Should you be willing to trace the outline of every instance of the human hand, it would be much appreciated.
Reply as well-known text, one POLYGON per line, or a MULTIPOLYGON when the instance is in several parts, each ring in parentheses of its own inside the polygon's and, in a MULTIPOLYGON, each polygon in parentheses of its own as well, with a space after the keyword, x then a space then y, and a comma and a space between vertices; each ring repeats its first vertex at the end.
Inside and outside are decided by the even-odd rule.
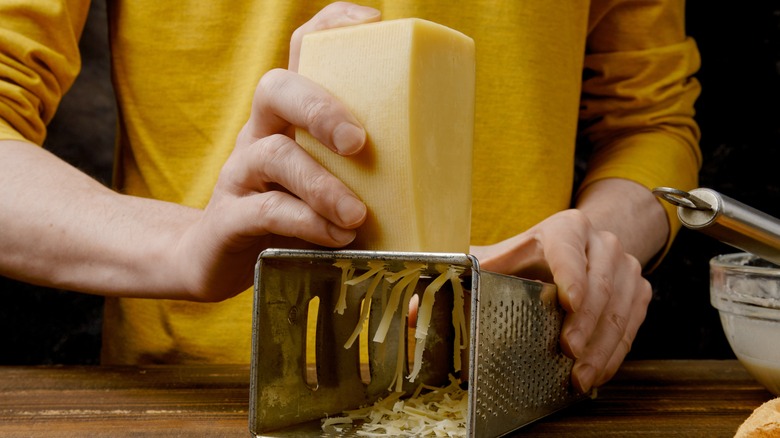
POLYGON ((567 313, 562 329, 561 346, 566 355, 575 359, 571 381, 579 391, 585 392, 606 382, 613 376, 628 352, 645 315, 652 294, 650 284, 642 275, 642 269, 638 260, 626 252, 617 237, 612 233, 596 230, 582 212, 572 209, 555 214, 523 233, 491 246, 473 246, 470 251, 477 257, 482 269, 556 283, 559 301, 567 313))
POLYGON ((339 248, 355 239, 355 230, 366 219, 366 206, 340 181, 321 166, 294 141, 292 134, 294 127, 304 128, 331 150, 342 155, 356 154, 364 145, 366 134, 359 123, 340 102, 315 83, 295 73, 303 35, 314 30, 357 24, 379 19, 379 11, 345 3, 335 3, 326 7, 295 32, 291 40, 290 70, 278 69, 270 71, 261 78, 255 92, 249 119, 239 134, 233 151, 221 170, 214 192, 200 220, 192 225, 181 241, 182 259, 194 261, 185 268, 191 299, 209 301, 225 299, 251 286, 253 268, 257 255, 262 249, 273 246, 294 247, 310 244, 339 248))

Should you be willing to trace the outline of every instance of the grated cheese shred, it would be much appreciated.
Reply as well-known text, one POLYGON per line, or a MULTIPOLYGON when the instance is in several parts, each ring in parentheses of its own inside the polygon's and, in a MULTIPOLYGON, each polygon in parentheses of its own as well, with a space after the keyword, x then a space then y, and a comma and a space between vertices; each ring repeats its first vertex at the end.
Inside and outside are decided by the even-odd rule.
POLYGON ((386 273, 384 263, 370 260, 369 264, 370 270, 357 278, 345 282, 349 285, 354 285, 372 278, 366 293, 358 322, 355 327, 351 335, 344 345, 344 349, 349 349, 360 334, 364 326, 364 322, 368 319, 371 300, 374 292, 386 273))
POLYGON ((348 286, 347 282, 351 280, 355 270, 350 260, 337 260, 334 264, 334 266, 341 268, 342 271, 340 291, 334 312, 342 315, 346 309, 346 294, 348 286))
MULTIPOLYGON (((459 380, 450 375, 450 385, 441 388, 420 384, 409 398, 403 399, 404 366, 406 361, 406 348, 397 348, 396 368, 389 390, 393 392, 373 405, 345 412, 342 416, 326 418, 322 421, 323 432, 340 433, 352 428, 356 435, 369 437, 410 436, 460 437, 466 435, 467 391, 461 388, 459 380)), ((384 280, 393 285, 388 297, 382 296, 384 312, 373 338, 373 342, 384 343, 394 316, 400 309, 401 322, 408 319, 409 304, 426 263, 407 262, 400 272, 388 272, 384 263, 370 260, 368 271, 353 279, 355 268, 349 260, 339 260, 333 265, 342 269, 340 294, 334 312, 342 315, 346 307, 347 287, 371 280, 367 289, 358 323, 343 348, 350 348, 365 326, 373 296, 378 285, 384 280)), ((436 293, 447 282, 451 282, 454 297, 452 315, 454 330, 453 366, 455 371, 461 371, 461 352, 467 348, 469 341, 469 334, 465 318, 464 293, 460 277, 465 268, 455 266, 437 267, 439 274, 424 290, 418 312, 415 340, 414 364, 408 378, 413 383, 422 369, 422 360, 436 293)), ((406 324, 402 322, 398 326, 398 339, 401 344, 405 341, 406 324)))
POLYGON ((344 432, 348 426, 355 435, 370 437, 405 436, 466 437, 467 399, 467 391, 461 388, 459 380, 450 375, 450 384, 442 388, 419 385, 411 398, 401 399, 402 393, 396 392, 368 407, 344 412, 343 416, 323 419, 322 428, 323 432, 344 432))

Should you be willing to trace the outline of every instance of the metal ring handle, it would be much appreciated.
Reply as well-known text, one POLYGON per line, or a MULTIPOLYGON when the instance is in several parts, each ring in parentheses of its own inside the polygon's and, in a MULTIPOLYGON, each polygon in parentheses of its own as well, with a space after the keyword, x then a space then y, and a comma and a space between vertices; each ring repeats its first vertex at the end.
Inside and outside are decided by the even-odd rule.
POLYGON ((674 205, 681 207, 705 211, 709 211, 713 210, 712 205, 705 201, 687 192, 677 189, 666 187, 659 187, 652 190, 654 195, 661 198, 674 205))

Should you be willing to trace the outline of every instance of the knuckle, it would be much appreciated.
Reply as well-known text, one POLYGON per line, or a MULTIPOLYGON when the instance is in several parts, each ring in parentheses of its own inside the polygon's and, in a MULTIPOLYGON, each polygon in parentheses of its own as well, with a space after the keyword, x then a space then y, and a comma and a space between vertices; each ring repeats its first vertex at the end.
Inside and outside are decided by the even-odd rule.
POLYGON ((298 208, 290 212, 290 218, 289 223, 291 227, 290 234, 296 237, 300 237, 303 235, 302 231, 304 227, 308 224, 312 223, 314 220, 308 209, 298 208))
POLYGON ((626 254, 624 266, 629 275, 636 280, 633 293, 634 293, 634 299, 643 305, 647 305, 652 299, 653 292, 651 283, 642 275, 642 267, 640 262, 633 256, 626 254))
POLYGON ((267 179, 269 175, 274 174, 271 170, 287 157, 290 139, 282 134, 274 134, 260 140, 256 143, 257 147, 256 149, 258 169, 263 179, 267 179))
POLYGON ((291 44, 302 41, 303 37, 306 33, 306 29, 302 27, 298 27, 298 28, 294 30, 291 36, 290 40, 291 44))
POLYGON ((228 179, 228 180, 232 180, 237 174, 241 167, 240 164, 243 160, 241 158, 242 154, 240 150, 235 150, 228 158, 223 165, 220 172, 221 176, 228 179))
POLYGON ((266 224, 266 228, 274 228, 276 224, 276 219, 277 215, 275 213, 283 209, 283 201, 280 193, 271 191, 263 193, 262 196, 258 196, 257 213, 263 220, 266 224))
POLYGON ((599 231, 598 234, 600 239, 605 246, 614 252, 618 252, 622 253, 622 245, 618 237, 614 233, 606 231, 599 231))
POLYGON ((257 143, 259 151, 264 159, 273 160, 286 156, 285 152, 289 144, 289 138, 281 134, 273 134, 260 140, 257 143))
POLYGON ((572 223, 581 228, 586 227, 586 228, 591 226, 589 218, 585 214, 585 213, 578 209, 569 209, 561 212, 562 216, 572 223))
POLYGON ((639 275, 641 276, 642 270, 642 266, 638 259, 631 254, 625 253, 625 264, 632 274, 639 275))
POLYGON ((316 219, 310 210, 302 207, 294 202, 290 203, 291 197, 285 193, 277 191, 270 191, 262 194, 259 198, 257 206, 257 213, 262 219, 266 230, 275 234, 296 237, 300 237, 306 225, 313 223, 316 219))
POLYGON ((259 206, 260 212, 268 228, 276 234, 290 235, 288 232, 281 233, 282 230, 289 230, 295 227, 301 222, 302 212, 296 205, 290 195, 280 191, 269 191, 262 195, 263 199, 259 206))
POLYGON ((642 277, 640 285, 638 289, 638 300, 645 308, 649 304, 652 299, 653 295, 652 287, 649 281, 643 278, 642 277))
POLYGON ((607 315, 606 320, 610 326, 618 332, 622 334, 624 338, 628 325, 628 318, 625 316, 618 313, 611 313, 607 315))
POLYGON ((309 197, 312 202, 320 202, 333 193, 331 185, 331 179, 328 174, 324 173, 314 173, 309 176, 309 197))
POLYGON ((593 280, 596 292, 604 296, 609 297, 613 294, 613 287, 614 287, 612 278, 606 272, 600 272, 595 274, 593 280))
POLYGON ((303 98, 300 104, 303 116, 304 123, 309 127, 316 127, 324 124, 333 110, 334 105, 330 100, 322 96, 310 94, 303 98))
POLYGON ((590 360, 587 361, 597 366, 595 368, 601 369, 606 364, 607 364, 611 357, 613 352, 608 350, 602 346, 593 346, 590 350, 588 355, 590 360))
POLYGON ((589 307, 584 307, 579 313, 580 317, 588 321, 588 322, 591 327, 595 327, 598 321, 599 317, 597 313, 593 309, 589 307))
POLYGON ((265 73, 261 78, 258 83, 255 96, 257 98, 262 98, 263 96, 271 94, 277 90, 283 88, 287 81, 287 71, 280 68, 275 68, 265 73))
POLYGON ((626 333, 626 335, 621 338, 619 343, 619 347, 621 351, 622 351, 624 356, 628 354, 631 351, 634 338, 634 336, 632 336, 628 333, 626 333))

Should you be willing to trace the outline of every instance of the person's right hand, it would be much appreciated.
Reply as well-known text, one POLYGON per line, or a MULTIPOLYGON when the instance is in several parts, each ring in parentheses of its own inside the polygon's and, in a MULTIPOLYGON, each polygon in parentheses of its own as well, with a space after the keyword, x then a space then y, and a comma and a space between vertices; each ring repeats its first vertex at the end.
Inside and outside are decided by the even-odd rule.
POLYGON ((328 6, 294 32, 291 42, 289 70, 279 69, 270 71, 261 78, 255 92, 250 117, 239 134, 234 149, 221 171, 211 199, 200 219, 191 225, 181 240, 182 260, 189 261, 183 278, 190 279, 188 289, 192 299, 206 301, 222 300, 243 291, 252 284, 252 274, 257 255, 262 249, 274 246, 299 247, 307 243, 330 247, 341 247, 355 239, 355 229, 363 223, 367 213, 366 206, 339 180, 327 171, 296 143, 292 135, 294 127, 304 128, 327 147, 342 156, 359 152, 365 143, 366 133, 360 124, 344 105, 318 85, 296 73, 303 35, 314 30, 358 24, 378 20, 380 16, 378 10, 340 2, 328 6))

